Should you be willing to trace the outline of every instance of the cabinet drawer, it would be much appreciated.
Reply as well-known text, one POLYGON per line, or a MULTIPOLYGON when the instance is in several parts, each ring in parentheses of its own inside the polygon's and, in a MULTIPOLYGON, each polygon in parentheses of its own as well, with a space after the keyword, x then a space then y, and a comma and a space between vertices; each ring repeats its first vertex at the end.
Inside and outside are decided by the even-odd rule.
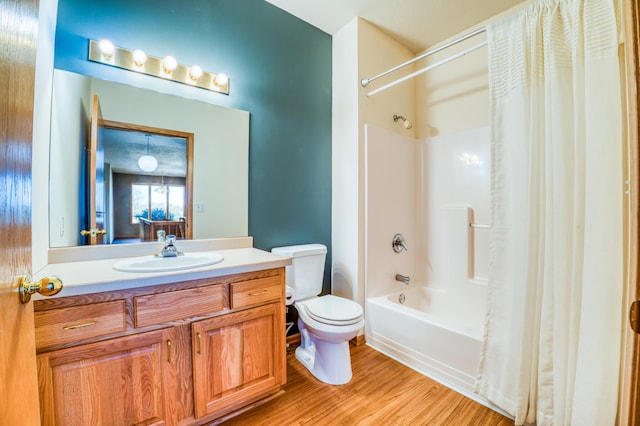
POLYGON ((68 343, 109 334, 125 331, 126 327, 125 314, 125 300, 114 301, 42 311, 34 312, 36 346, 39 348, 68 343))
POLYGON ((214 313, 227 307, 225 285, 208 286, 143 296, 134 297, 135 327, 143 327, 151 325, 164 323, 170 321, 214 313))
POLYGON ((269 277, 234 283, 231 284, 231 308, 238 308, 276 300, 283 298, 284 288, 282 278, 279 274, 278 276, 269 277))

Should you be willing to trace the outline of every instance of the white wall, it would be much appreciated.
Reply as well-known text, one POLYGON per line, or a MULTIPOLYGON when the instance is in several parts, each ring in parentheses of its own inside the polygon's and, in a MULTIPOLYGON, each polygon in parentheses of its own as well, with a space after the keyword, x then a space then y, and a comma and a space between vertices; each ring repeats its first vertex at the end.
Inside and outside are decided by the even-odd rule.
MULTIPOLYGON (((416 77, 416 106, 417 134, 419 138, 455 133, 466 130, 487 126, 490 120, 488 82, 488 51, 486 45, 466 55, 416 77)), ((416 67, 419 69, 461 52, 486 40, 485 32, 472 38, 450 47, 416 63, 416 67)), ((466 33, 471 32, 470 28, 466 33)))
MULTIPOLYGON (((371 77, 414 56, 410 51, 364 19, 356 18, 336 33, 333 38, 333 90, 332 153, 333 159, 332 184, 332 293, 351 298, 362 303, 364 299, 365 273, 365 124, 374 123, 380 127, 407 135, 413 135, 414 130, 406 131, 401 123, 395 123, 392 118, 395 113, 414 119, 414 82, 408 82, 393 90, 368 98, 366 92, 385 83, 389 79, 382 78, 364 89, 358 82, 365 77, 371 77)), ((393 235, 388 240, 389 247, 393 235)))
POLYGON ((358 19, 350 22, 333 36, 332 49, 333 74, 332 83, 332 293, 350 299, 358 300, 358 288, 360 280, 361 247, 359 193, 359 130, 358 87, 356 83, 358 76, 358 19))
POLYGON ((53 90, 51 118, 50 138, 58 142, 49 147, 50 163, 49 161, 50 182, 54 183, 50 188, 49 195, 52 202, 49 203, 50 222, 49 231, 49 243, 51 247, 74 246, 78 244, 78 232, 81 226, 79 219, 80 200, 78 184, 84 178, 81 174, 81 165, 85 144, 85 137, 88 132, 87 124, 90 119, 91 97, 91 79, 81 75, 61 71, 53 82, 53 90))
POLYGON ((33 140, 32 163, 32 270, 34 274, 48 263, 49 233, 49 203, 48 190, 49 168, 49 128, 51 108, 51 96, 53 77, 54 47, 55 31, 57 15, 57 0, 40 1, 39 8, 38 35, 37 47, 34 102, 33 140))

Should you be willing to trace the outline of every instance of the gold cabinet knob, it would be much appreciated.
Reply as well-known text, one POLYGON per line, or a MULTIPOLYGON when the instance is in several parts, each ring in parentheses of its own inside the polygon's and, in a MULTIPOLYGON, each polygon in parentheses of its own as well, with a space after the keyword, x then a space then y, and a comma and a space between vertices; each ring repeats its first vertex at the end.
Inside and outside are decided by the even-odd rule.
POLYGON ((29 303, 32 294, 37 293, 47 297, 52 296, 58 293, 62 290, 63 286, 61 279, 56 276, 52 276, 46 277, 35 283, 31 282, 31 278, 27 275, 18 276, 18 284, 20 300, 23 303, 29 303))

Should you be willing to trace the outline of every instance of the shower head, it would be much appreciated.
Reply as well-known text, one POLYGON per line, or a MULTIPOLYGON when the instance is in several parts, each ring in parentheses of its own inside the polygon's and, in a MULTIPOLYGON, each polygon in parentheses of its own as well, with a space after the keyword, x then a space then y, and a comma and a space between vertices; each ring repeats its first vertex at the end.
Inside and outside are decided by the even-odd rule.
POLYGON ((404 117, 403 116, 395 115, 393 117, 394 122, 398 122, 398 120, 402 120, 404 128, 407 129, 407 130, 412 128, 412 122, 404 117))

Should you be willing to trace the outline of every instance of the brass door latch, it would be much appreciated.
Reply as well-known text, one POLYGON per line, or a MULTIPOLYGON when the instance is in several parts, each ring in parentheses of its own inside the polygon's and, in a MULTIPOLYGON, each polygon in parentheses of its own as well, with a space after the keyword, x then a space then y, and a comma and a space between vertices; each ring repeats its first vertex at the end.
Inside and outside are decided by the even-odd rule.
POLYGON ((640 333, 640 301, 636 299, 631 305, 629 312, 629 320, 631 329, 636 333, 640 333))
POLYGON ((60 292, 63 287, 63 283, 58 277, 54 276, 46 277, 35 283, 31 282, 31 278, 27 275, 22 275, 18 277, 18 283, 20 302, 24 304, 29 302, 32 294, 37 293, 47 297, 52 296, 60 292))
POLYGON ((98 235, 106 235, 106 230, 102 229, 93 229, 89 230, 84 230, 80 231, 81 236, 86 236, 95 237, 98 235))

